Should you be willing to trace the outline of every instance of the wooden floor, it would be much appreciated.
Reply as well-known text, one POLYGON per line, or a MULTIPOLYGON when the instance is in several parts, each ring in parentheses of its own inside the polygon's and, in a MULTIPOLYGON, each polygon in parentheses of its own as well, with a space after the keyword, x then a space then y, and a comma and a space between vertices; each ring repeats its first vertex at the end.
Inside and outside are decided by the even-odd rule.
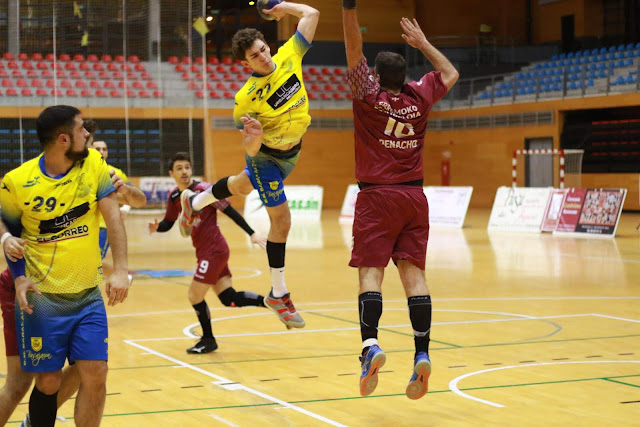
MULTIPOLYGON (((293 299, 308 324, 304 330, 287 331, 271 312, 264 309, 223 308, 215 296, 208 296, 219 350, 207 355, 187 355, 184 350, 193 344, 197 319, 185 296, 196 264, 190 242, 179 237, 177 229, 163 235, 146 235, 147 214, 128 217, 130 268, 138 272, 127 303, 108 310, 110 327, 110 368, 104 426, 189 426, 204 425, 251 426, 260 425, 289 426, 346 425, 352 426, 483 425, 640 425, 640 238, 636 230, 640 214, 623 214, 616 239, 608 240, 486 232, 489 211, 470 211, 464 230, 432 230, 428 254, 427 277, 434 301, 431 353, 433 368, 429 394, 419 401, 411 401, 403 394, 412 370, 413 340, 405 299, 395 268, 389 267, 384 285, 384 313, 381 320, 380 342, 388 357, 374 395, 362 398, 358 392, 360 338, 357 310, 357 271, 348 267, 351 228, 339 225, 337 212, 325 212, 322 226, 294 224, 287 254, 287 280, 293 299)), ((265 293, 270 288, 265 252, 250 249, 242 231, 224 217, 220 225, 230 244, 234 288, 265 293)), ((9 422, 18 424, 28 407, 23 402, 9 422)), ((69 401, 58 413, 71 419, 74 409, 69 401)), ((5 360, 0 358, 0 373, 5 371, 5 360)))

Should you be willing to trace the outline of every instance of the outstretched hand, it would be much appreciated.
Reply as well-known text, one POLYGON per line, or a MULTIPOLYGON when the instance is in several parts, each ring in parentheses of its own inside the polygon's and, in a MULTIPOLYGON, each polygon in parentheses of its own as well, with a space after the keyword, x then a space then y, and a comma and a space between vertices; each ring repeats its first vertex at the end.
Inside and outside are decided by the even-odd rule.
POLYGON ((242 122, 244 123, 244 127, 241 131, 242 135, 246 137, 258 137, 262 136, 263 132, 262 126, 260 122, 247 114, 241 118, 242 122))
POLYGON ((420 48, 427 40, 417 21, 413 18, 413 22, 407 18, 403 17, 400 24, 405 34, 402 34, 402 38, 411 46, 415 48, 420 48))
POLYGON ((148 224, 148 228, 149 234, 152 234, 158 230, 159 226, 158 220, 156 219, 155 218, 154 222, 149 222, 148 224))

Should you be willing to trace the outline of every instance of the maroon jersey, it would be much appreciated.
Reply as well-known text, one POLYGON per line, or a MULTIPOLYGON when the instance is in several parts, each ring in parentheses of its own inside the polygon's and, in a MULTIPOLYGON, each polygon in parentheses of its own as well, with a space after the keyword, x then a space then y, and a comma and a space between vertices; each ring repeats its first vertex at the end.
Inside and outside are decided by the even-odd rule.
POLYGON ((355 133, 355 145, 356 177, 358 181, 377 184, 393 184, 423 179, 423 164, 422 155, 428 114, 434 104, 447 93, 447 88, 441 79, 440 72, 432 72, 425 75, 420 80, 405 84, 397 95, 381 90, 380 85, 370 74, 366 59, 363 59, 356 67, 348 72, 346 79, 354 95, 353 105, 355 133))
MULTIPOLYGON (((196 255, 203 253, 208 253, 221 251, 225 251, 228 247, 217 223, 217 210, 224 211, 230 204, 225 198, 212 204, 206 207, 200 212, 193 225, 191 236, 193 245, 196 250, 196 255)), ((180 190, 176 186, 169 194, 169 198, 164 220, 166 221, 175 222, 178 218, 181 212, 180 195, 180 190)), ((210 183, 194 181, 188 188, 195 192, 200 192, 205 190, 212 186, 210 183)))

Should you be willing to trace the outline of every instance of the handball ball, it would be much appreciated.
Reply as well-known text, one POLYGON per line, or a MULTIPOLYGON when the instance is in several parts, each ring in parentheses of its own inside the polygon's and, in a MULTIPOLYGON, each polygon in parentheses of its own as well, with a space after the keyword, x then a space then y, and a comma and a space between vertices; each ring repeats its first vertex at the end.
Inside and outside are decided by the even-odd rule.
POLYGON ((270 9, 274 7, 278 4, 282 2, 282 0, 257 0, 256 5, 258 12, 263 19, 268 20, 273 20, 276 18, 272 15, 263 13, 263 9, 269 10, 270 9))

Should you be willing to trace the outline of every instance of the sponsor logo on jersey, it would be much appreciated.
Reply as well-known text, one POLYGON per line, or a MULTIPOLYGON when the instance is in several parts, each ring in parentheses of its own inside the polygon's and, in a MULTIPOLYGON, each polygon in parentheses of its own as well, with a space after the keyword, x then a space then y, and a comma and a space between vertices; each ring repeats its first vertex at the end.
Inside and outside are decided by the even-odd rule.
POLYGON ((41 234, 59 233, 72 225, 80 218, 84 215, 89 212, 89 201, 82 204, 71 209, 61 216, 48 220, 40 221, 39 228, 41 234))
POLYGON ((27 181, 27 183, 23 185, 23 188, 27 188, 32 187, 38 184, 39 184, 39 176, 35 176, 34 179, 27 181))
POLYGON ((66 181, 62 182, 55 185, 55 188, 67 185, 73 182, 71 181, 73 180, 69 179, 66 181))
POLYGON ((267 99, 267 103, 275 110, 281 107, 287 102, 297 93, 301 90, 302 86, 300 81, 297 76, 298 75, 293 74, 290 78, 277 89, 274 94, 267 99))
POLYGON ((42 348, 42 343, 43 345, 42 338, 43 337, 31 337, 31 345, 32 349, 36 352, 39 352, 42 348))
POLYGON ((33 367, 38 366, 41 361, 43 360, 47 360, 52 359, 52 355, 48 353, 39 353, 37 352, 35 353, 28 350, 24 353, 26 353, 26 357, 30 360, 32 368, 33 367))
POLYGON ((278 181, 273 181, 269 182, 270 189, 274 191, 278 189, 279 183, 278 181))
POLYGON ((3 181, 1 189, 5 190, 9 192, 10 192, 9 188, 8 188, 4 182, 3 181))

